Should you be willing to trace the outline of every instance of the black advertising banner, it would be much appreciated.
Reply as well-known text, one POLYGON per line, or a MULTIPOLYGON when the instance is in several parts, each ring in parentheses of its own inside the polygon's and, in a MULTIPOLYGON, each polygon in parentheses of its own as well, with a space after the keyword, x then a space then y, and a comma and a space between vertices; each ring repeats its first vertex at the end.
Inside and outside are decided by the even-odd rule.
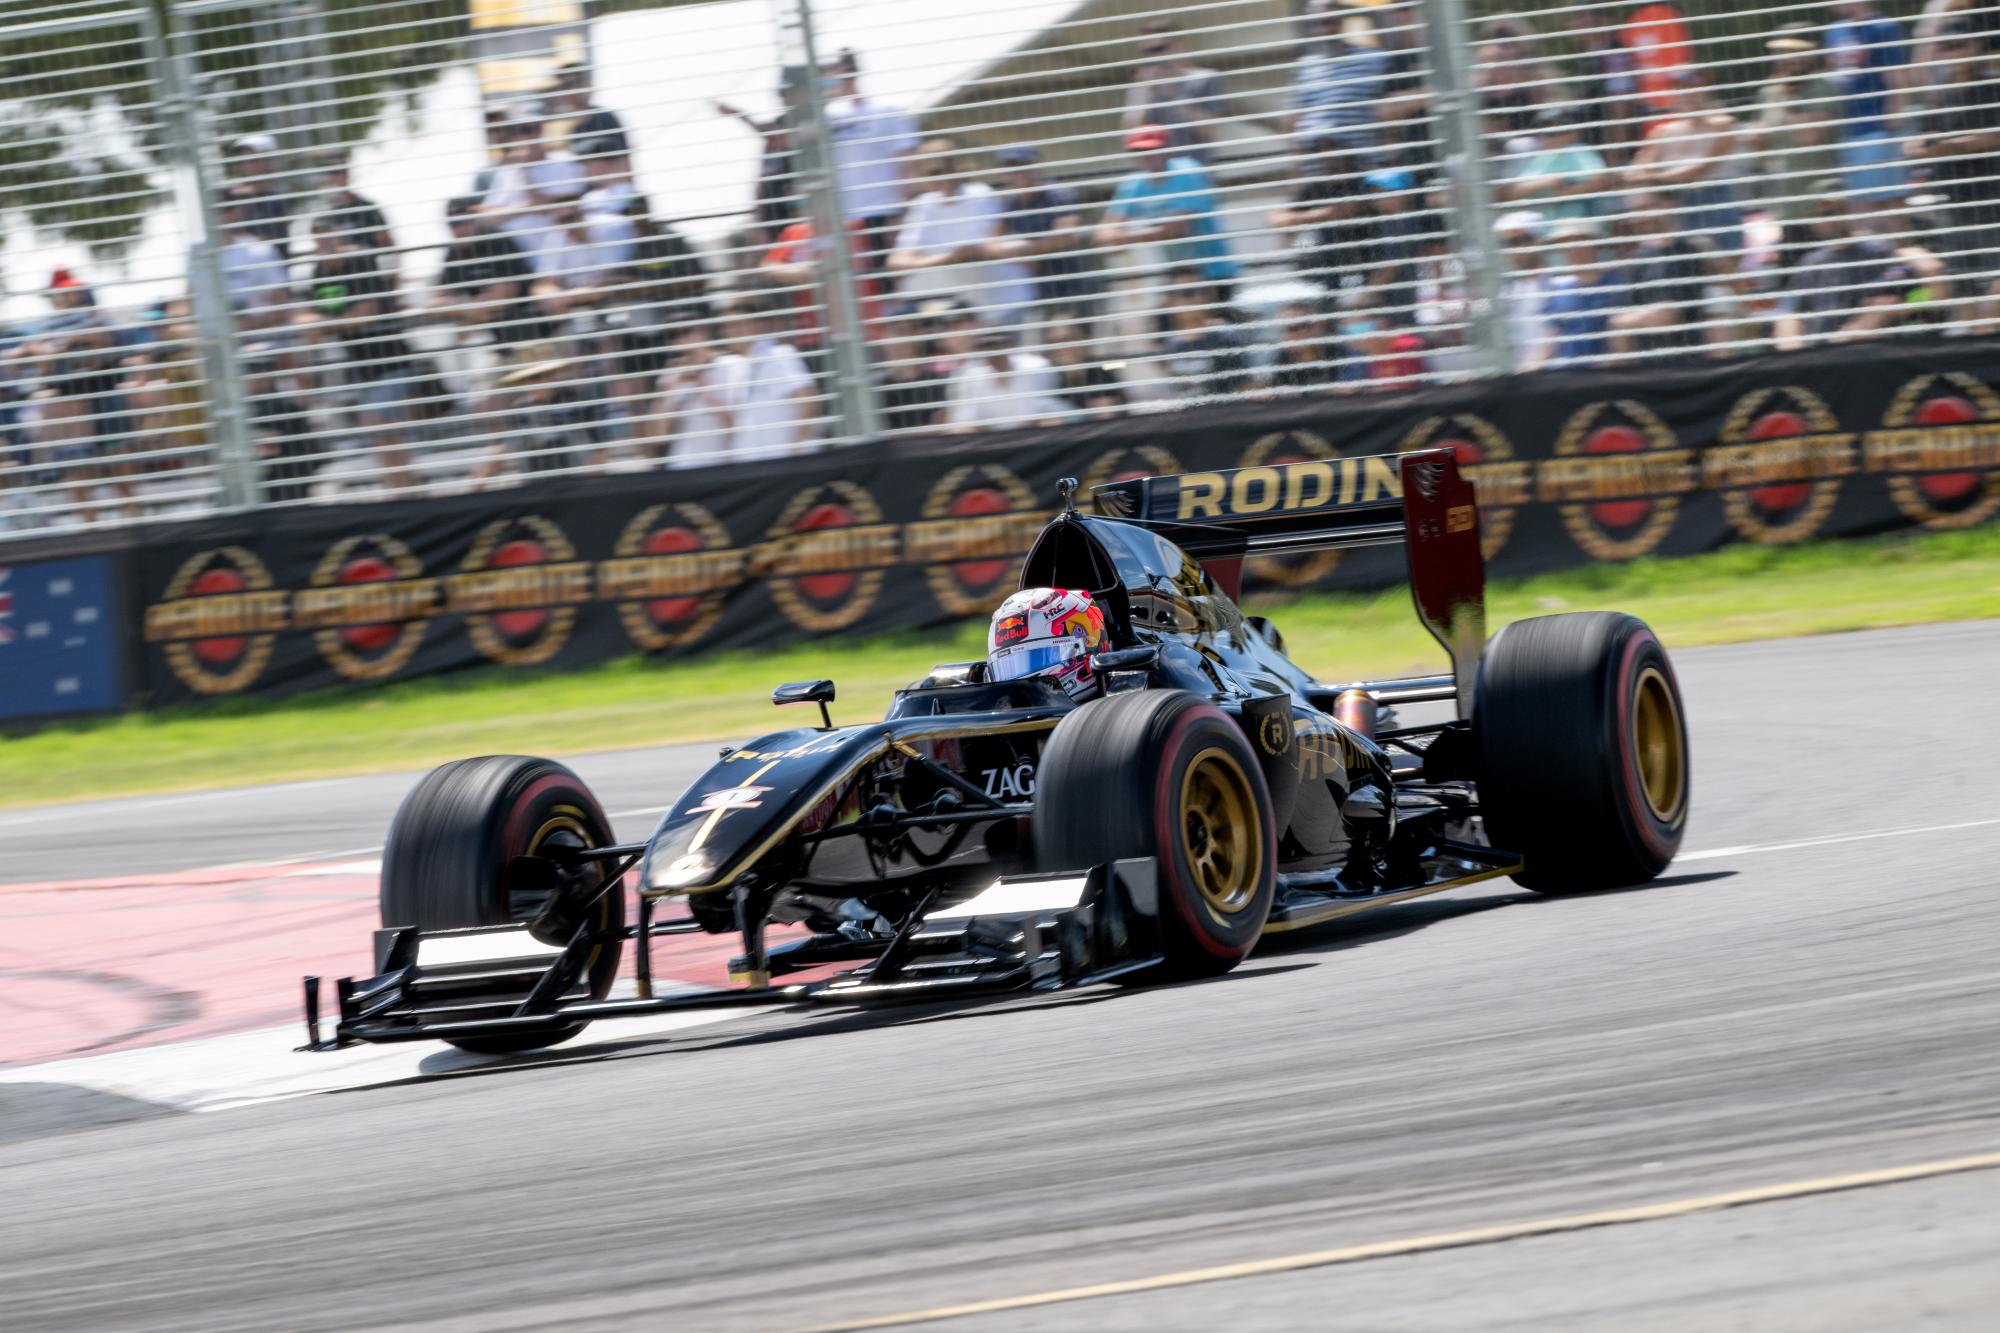
MULTIPOLYGON (((1414 393, 1242 401, 1061 429, 896 441, 753 465, 540 481, 454 498, 276 510, 145 530, 134 551, 149 704, 397 679, 483 665, 573 667, 635 652, 669 655, 933 625, 988 614, 1010 587, 1020 558, 1055 506, 1057 478, 1074 474, 1088 486, 1140 476, 1329 461, 1422 448, 1452 446, 1476 483, 1489 566, 1498 576, 1712 549, 1732 540, 1771 544, 1910 526, 1970 527, 2000 510, 2000 343, 1890 342, 1830 352, 1628 370, 1551 372, 1414 393)), ((1378 587, 1401 579, 1401 551, 1383 548, 1252 561, 1252 587, 1378 587)), ((1246 495, 1211 497, 1215 505, 1267 503, 1255 471, 1237 477, 1246 495)))

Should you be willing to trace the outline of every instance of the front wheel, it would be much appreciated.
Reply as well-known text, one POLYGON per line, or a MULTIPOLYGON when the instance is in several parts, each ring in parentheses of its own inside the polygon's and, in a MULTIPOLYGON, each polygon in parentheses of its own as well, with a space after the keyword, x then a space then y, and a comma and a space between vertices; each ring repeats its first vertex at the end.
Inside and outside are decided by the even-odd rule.
POLYGON ((1275 894, 1276 833, 1270 798, 1257 760, 1239 727, 1217 707, 1182 690, 1115 694, 1078 707, 1058 724, 1041 757, 1031 822, 1037 864, 1048 870, 1077 870, 1125 858, 1153 856, 1158 862, 1163 966, 1132 975, 1135 981, 1215 975, 1227 971, 1249 953, 1261 934, 1275 894))
POLYGON ((1682 845, 1692 779, 1685 716, 1675 675, 1663 646, 1643 621, 1621 613, 1579 613, 1528 619, 1508 625, 1492 638, 1481 664, 1474 714, 1482 767, 1478 799, 1489 839, 1495 847, 1523 854, 1524 869, 1514 877, 1522 886, 1552 895, 1643 882, 1662 872, 1682 845))
MULTIPOLYGON (((584 849, 611 845, 615 841, 606 817, 593 794, 568 768, 551 760, 516 756, 491 756, 448 763, 422 778, 398 808, 384 848, 380 892, 381 924, 435 930, 527 923, 547 903, 547 884, 518 882, 509 874, 515 858, 557 848, 584 849)), ((453 1045, 477 1053, 512 1053, 555 1044, 579 1033, 585 1024, 571 1023, 533 1032, 494 1037, 449 1039, 453 1045)), ((584 972, 592 999, 605 998, 617 976, 622 943, 611 939, 598 945, 584 972)), ((623 928, 625 903, 622 888, 615 888, 599 899, 591 924, 605 934, 623 928)))

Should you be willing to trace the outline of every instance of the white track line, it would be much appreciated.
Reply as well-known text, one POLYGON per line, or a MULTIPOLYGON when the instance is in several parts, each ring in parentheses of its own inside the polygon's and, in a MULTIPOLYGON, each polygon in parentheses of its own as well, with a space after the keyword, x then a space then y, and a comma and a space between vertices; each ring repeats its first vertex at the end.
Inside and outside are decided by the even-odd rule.
MULTIPOLYGON (((2000 1168, 2000 1153, 1989 1153, 1809 1179, 1635 1206, 1601 1210, 1345 1247, 1119 1281, 814 1325, 790 1333, 854 1333, 945 1321, 1368 1261, 1444 1251, 1679 1217, 2000 1168)), ((523 1327, 504 1315, 488 1324, 489 1328, 523 1327)), ((1093 1321, 1079 1318, 1074 1326, 1089 1327, 1093 1321)))
POLYGON ((0 1069, 0 1089, 9 1084, 61 1084, 189 1112, 210 1112, 299 1097, 508 1065, 528 1066, 551 1059, 589 1058, 595 1043, 653 1037, 746 1016, 751 1010, 704 1008, 594 1022, 585 1036, 550 1049, 546 1056, 498 1057, 468 1055, 432 1041, 346 1048, 330 1052, 298 1052, 305 1031, 299 1024, 0 1069))
POLYGON ((1855 842, 2000 826, 2000 818, 1924 826, 1915 826, 1846 834, 1829 835, 1781 843, 1753 844, 1680 853, 1675 859, 1675 863, 1798 850, 1855 842))

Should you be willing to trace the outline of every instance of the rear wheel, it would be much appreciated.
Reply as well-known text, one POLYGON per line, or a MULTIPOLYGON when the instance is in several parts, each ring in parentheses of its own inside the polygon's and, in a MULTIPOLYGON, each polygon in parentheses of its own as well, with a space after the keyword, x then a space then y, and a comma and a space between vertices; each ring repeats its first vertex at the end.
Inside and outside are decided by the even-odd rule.
POLYGON ((1474 715, 1483 770, 1478 793, 1488 835, 1494 846, 1522 853, 1525 866, 1516 881, 1546 894, 1575 892, 1645 881, 1661 873, 1679 849, 1686 824, 1691 775, 1684 709, 1667 652, 1644 622, 1620 613, 1583 613, 1529 619, 1509 625, 1492 638, 1482 662, 1474 715))
POLYGON ((1211 975, 1227 971, 1248 954, 1261 934, 1276 890, 1276 823, 1260 767, 1240 729, 1223 711, 1187 692, 1153 691, 1114 695, 1087 703, 1064 718, 1045 747, 1037 777, 1032 826, 1037 863, 1049 870, 1074 870, 1131 857, 1154 856, 1158 860, 1163 966, 1133 975, 1136 981, 1211 975))
MULTIPOLYGON (((607 819, 593 794, 570 770, 555 761, 517 756, 491 756, 450 762, 425 776, 399 806, 384 849, 379 901, 383 925, 435 930, 526 923, 548 902, 548 884, 510 874, 514 859, 560 848, 581 849, 612 845, 614 839, 607 819)), ((580 1032, 585 1024, 571 1023, 535 1032, 495 1037, 451 1039, 452 1045, 479 1053, 511 1053, 555 1044, 580 1032)), ((592 998, 607 996, 617 974, 622 946, 617 940, 600 943, 584 975, 592 998)), ((622 888, 606 893, 595 908, 591 924, 605 933, 623 927, 625 903, 622 888)))

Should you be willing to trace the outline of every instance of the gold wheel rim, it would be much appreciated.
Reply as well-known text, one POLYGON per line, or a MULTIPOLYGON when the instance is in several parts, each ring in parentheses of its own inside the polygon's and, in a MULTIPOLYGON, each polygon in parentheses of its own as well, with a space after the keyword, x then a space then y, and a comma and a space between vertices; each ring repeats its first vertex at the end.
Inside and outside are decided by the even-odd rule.
MULTIPOLYGON (((573 837, 577 846, 587 849, 594 845, 580 813, 567 807, 558 807, 553 816, 544 822, 531 837, 524 854, 531 856, 547 845, 559 834, 567 834, 573 837)), ((538 903, 533 911, 523 911, 513 900, 513 895, 509 894, 509 914, 517 921, 531 920, 540 908, 538 903)))
POLYGON ((1635 752, 1642 791, 1651 813, 1662 822, 1671 822, 1679 814, 1686 796, 1686 765, 1681 723, 1672 688, 1659 668, 1647 667, 1640 675, 1636 686, 1633 724, 1635 752))
MULTIPOLYGON (((582 848, 589 849, 596 845, 584 823, 584 813, 573 806, 555 806, 553 816, 544 823, 530 839, 527 854, 532 855, 561 832, 571 835, 582 848)), ((583 983, 592 995, 602 998, 602 991, 594 980, 597 966, 603 955, 603 946, 599 944, 592 948, 584 964, 582 973, 583 983)), ((599 927, 607 926, 611 918, 612 894, 606 894, 597 906, 599 927)), ((613 894, 623 892, 622 888, 613 888, 613 894)))
POLYGON ((1251 784, 1240 764, 1224 750, 1212 748, 1198 752, 1183 774, 1179 803, 1182 850, 1195 885, 1208 905, 1224 915, 1233 915, 1250 906, 1262 877, 1264 850, 1261 825, 1251 784))

